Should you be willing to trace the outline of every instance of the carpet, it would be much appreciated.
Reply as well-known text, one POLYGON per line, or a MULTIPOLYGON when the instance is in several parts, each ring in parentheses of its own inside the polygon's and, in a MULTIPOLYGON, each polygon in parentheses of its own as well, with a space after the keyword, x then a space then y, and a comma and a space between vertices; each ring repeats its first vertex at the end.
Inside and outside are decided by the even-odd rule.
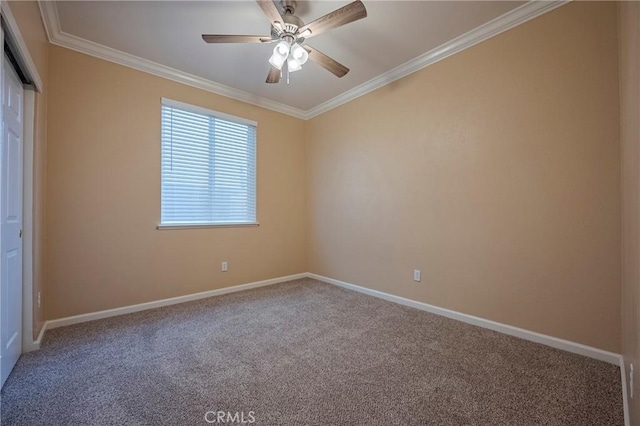
POLYGON ((308 279, 303 279, 270 286, 47 331, 40 350, 22 355, 0 394, 2 425, 196 425, 219 424, 308 425, 624 425, 619 367, 308 279))

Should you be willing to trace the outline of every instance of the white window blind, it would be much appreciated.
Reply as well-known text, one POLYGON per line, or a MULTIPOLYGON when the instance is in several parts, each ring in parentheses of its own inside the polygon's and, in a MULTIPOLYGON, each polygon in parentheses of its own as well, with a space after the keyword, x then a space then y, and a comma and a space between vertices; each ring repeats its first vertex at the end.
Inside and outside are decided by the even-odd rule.
POLYGON ((206 225, 251 224, 256 222, 256 127, 255 123, 185 104, 163 99, 162 108, 161 221, 161 225, 206 225))

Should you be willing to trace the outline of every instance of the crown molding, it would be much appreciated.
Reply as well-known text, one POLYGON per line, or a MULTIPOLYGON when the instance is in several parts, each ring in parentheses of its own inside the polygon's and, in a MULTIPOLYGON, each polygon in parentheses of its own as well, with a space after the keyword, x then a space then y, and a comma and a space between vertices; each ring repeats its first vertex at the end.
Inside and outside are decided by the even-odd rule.
POLYGON ((133 55, 66 33, 61 30, 57 11, 56 2, 40 0, 39 5, 42 17, 50 43, 59 46, 138 70, 234 99, 302 119, 306 119, 306 114, 303 110, 231 87, 133 55))
POLYGON ((55 2, 49 2, 42 0, 43 1, 38 1, 38 5, 46 34, 48 39, 51 44, 55 34, 61 33, 59 17, 57 9, 55 2))
POLYGON ((384 86, 446 58, 504 32, 570 2, 571 0, 548 1, 542 0, 532 0, 472 30, 397 67, 306 111, 306 118, 310 119, 384 86))
POLYGON ((105 60, 214 93, 301 119, 308 120, 393 82, 448 57, 566 4, 572 0, 532 0, 434 49, 306 111, 234 88, 191 74, 96 43, 64 32, 61 28, 55 1, 38 0, 42 18, 50 43, 105 60))

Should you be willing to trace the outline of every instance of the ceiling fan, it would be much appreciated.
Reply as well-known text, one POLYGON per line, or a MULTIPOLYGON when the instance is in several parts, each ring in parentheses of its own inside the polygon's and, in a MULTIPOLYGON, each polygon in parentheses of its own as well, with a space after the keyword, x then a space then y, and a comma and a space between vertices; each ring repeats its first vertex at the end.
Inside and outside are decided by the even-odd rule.
POLYGON ((205 42, 210 43, 277 43, 269 60, 271 67, 266 80, 267 83, 279 83, 284 69, 287 73, 287 80, 289 73, 299 71, 309 58, 338 77, 342 77, 349 72, 348 68, 310 46, 303 44, 306 39, 320 34, 331 29, 336 28, 366 17, 367 13, 363 3, 358 0, 321 17, 310 23, 305 25, 303 21, 295 15, 295 11, 297 3, 295 0, 281 0, 280 4, 284 13, 282 16, 272 0, 255 0, 271 22, 271 36, 235 35, 225 35, 203 34, 202 37, 205 42))

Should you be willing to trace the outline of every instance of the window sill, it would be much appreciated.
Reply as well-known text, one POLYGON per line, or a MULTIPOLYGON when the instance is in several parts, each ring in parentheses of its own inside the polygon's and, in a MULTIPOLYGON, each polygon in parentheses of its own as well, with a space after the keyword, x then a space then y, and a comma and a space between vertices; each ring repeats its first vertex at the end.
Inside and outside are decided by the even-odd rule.
POLYGON ((156 228, 158 230, 168 230, 191 229, 216 228, 224 228, 247 227, 258 227, 260 223, 246 223, 235 223, 213 224, 208 223, 196 224, 158 224, 156 228))

